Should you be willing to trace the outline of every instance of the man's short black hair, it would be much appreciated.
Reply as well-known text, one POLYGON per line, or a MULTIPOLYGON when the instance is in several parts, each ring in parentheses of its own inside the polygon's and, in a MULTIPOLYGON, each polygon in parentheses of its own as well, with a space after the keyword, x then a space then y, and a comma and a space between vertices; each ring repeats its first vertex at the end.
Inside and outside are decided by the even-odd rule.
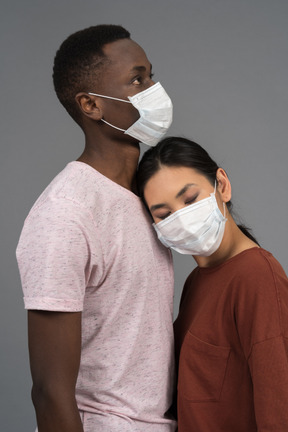
POLYGON ((115 25, 97 25, 82 30, 72 34, 63 42, 57 52, 54 60, 53 77, 54 87, 58 98, 67 111, 78 124, 80 120, 80 113, 75 100, 76 93, 82 92, 97 91, 92 86, 98 78, 102 67, 109 60, 105 56, 102 49, 105 44, 113 42, 120 39, 130 38, 130 33, 121 26, 115 25))

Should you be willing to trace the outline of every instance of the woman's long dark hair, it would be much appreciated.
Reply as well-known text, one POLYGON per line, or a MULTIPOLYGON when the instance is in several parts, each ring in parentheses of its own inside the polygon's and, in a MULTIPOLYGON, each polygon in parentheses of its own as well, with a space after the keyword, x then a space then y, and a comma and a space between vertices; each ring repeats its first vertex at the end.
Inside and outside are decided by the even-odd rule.
MULTIPOLYGON (((214 187, 216 179, 216 174, 219 167, 215 161, 210 156, 199 144, 185 138, 179 137, 168 137, 159 142, 155 147, 149 149, 142 158, 139 164, 137 175, 137 181, 139 194, 146 206, 147 207, 144 196, 144 192, 145 186, 151 177, 157 173, 161 168, 161 166, 180 167, 185 167, 192 168, 196 170, 207 178, 214 187)), ((238 227, 247 237, 259 245, 255 237, 251 234, 250 229, 239 223, 238 227)), ((230 200, 226 205, 229 211, 232 212, 232 204, 230 200)))

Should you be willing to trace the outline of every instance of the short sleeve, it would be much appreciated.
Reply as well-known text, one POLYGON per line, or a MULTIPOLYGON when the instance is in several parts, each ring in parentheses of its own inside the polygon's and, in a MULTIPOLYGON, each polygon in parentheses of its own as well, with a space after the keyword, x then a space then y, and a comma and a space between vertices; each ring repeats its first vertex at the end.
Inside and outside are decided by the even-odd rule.
POLYGON ((283 431, 287 429, 288 423, 288 341, 287 337, 288 303, 288 280, 280 264, 272 257, 260 255, 253 269, 247 269, 245 277, 245 285, 238 290, 238 306, 236 317, 238 333, 245 356, 248 361, 253 387, 255 412, 258 430, 265 431, 283 431))
POLYGON ((92 237, 95 232, 93 220, 88 211, 72 201, 63 199, 48 199, 38 208, 32 209, 24 225, 16 252, 24 296, 25 309, 33 309, 55 311, 67 311, 74 312, 82 310, 86 287, 90 280, 93 272, 97 271, 98 252, 96 247, 100 248, 99 239, 93 238, 92 244, 92 237))
POLYGON ((271 260, 266 259, 266 257, 259 254, 254 260, 250 267, 247 266, 240 278, 235 285, 236 287, 235 316, 238 335, 246 358, 248 359, 255 344, 278 336, 283 333, 282 317, 283 311, 283 307, 287 301, 288 283, 286 278, 280 283, 271 264, 271 260))
POLYGON ((282 431, 287 430, 288 424, 288 411, 287 407, 288 403, 288 339, 283 336, 279 336, 259 343, 254 345, 249 359, 249 365, 252 377, 253 384, 254 402, 257 425, 259 431, 282 431))

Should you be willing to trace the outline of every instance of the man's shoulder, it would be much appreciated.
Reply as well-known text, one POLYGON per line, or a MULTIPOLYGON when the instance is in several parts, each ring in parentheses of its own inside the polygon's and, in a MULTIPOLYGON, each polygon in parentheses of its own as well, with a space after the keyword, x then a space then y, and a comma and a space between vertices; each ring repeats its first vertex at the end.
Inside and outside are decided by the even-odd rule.
POLYGON ((103 175, 92 167, 84 163, 75 161, 67 164, 65 168, 60 172, 54 178, 42 193, 32 207, 26 219, 26 223, 30 219, 49 218, 55 220, 59 218, 83 222, 88 218, 96 223, 98 227, 106 226, 108 222, 115 224, 122 224, 121 220, 126 220, 128 225, 132 223, 131 218, 141 226, 148 219, 140 199, 130 191, 124 188, 103 175))
POLYGON ((71 199, 76 201, 83 202, 91 190, 91 186, 95 188, 100 181, 100 179, 97 175, 97 173, 94 169, 83 163, 79 163, 74 161, 67 164, 65 168, 54 178, 44 191, 44 195, 47 194, 56 198, 63 199, 71 199))
POLYGON ((82 163, 74 162, 69 162, 64 168, 64 169, 57 174, 40 195, 30 210, 30 215, 45 207, 49 203, 56 202, 59 206, 78 207, 89 207, 89 201, 92 197, 94 198, 101 189, 101 177, 98 176, 96 171, 82 163))

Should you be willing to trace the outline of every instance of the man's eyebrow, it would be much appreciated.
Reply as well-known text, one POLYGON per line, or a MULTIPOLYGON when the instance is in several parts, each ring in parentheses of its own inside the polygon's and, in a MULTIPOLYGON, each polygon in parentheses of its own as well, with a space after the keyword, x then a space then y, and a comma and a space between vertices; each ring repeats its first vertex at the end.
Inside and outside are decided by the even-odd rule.
MULTIPOLYGON (((131 70, 131 72, 136 71, 142 72, 147 70, 145 66, 134 66, 131 70)), ((150 64, 150 71, 152 71, 152 64, 150 64)))
POLYGON ((191 186, 195 186, 195 184, 193 183, 189 183, 191 184, 187 184, 177 193, 176 198, 178 198, 184 194, 191 186))

